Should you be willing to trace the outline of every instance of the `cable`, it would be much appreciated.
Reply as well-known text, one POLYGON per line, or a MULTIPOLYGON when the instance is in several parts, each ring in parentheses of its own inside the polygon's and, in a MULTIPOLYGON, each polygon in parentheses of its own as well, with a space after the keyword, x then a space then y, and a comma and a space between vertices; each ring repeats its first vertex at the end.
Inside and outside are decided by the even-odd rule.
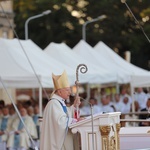
POLYGON ((121 0, 122 3, 124 3, 133 17, 136 23, 140 28, 147 39, 150 44, 150 39, 149 38, 145 32, 139 21, 138 21, 134 15, 126 2, 126 0, 121 0))
POLYGON ((18 109, 15 104, 14 101, 8 91, 4 83, 3 82, 2 78, 1 77, 0 75, 0 80, 4 89, 12 103, 18 115, 18 116, 23 124, 24 127, 26 132, 28 135, 30 139, 34 146, 35 150, 39 150, 38 149, 35 144, 26 126, 18 110, 18 109))
MULTIPOLYGON (((18 36, 11 23, 10 22, 9 18, 8 17, 4 10, 2 4, 1 6, 1 2, 0 1, 0 6, 4 15, 5 15, 10 26, 14 33, 14 34, 17 38, 22 50, 23 50, 24 53, 34 73, 36 78, 37 78, 38 81, 41 87, 42 88, 47 99, 49 99, 48 96, 48 95, 45 89, 43 88, 39 78, 29 58, 25 50, 20 41, 18 36)), ((9 94, 6 87, 5 86, 3 82, 1 76, 0 79, 4 89, 5 89, 6 92, 14 107, 20 119, 24 126, 25 130, 34 146, 35 150, 38 150, 38 148, 35 144, 25 124, 15 104, 12 98, 9 94)))

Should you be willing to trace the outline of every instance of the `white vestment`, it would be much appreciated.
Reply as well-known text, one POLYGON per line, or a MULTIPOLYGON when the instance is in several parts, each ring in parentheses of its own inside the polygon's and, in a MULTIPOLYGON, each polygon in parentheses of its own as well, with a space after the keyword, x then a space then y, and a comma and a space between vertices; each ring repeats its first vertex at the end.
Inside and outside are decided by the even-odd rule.
POLYGON ((0 118, 0 130, 4 132, 4 134, 2 135, 0 135, 0 150, 6 150, 6 143, 8 136, 7 132, 6 131, 8 124, 10 116, 8 115, 6 116, 4 116, 0 118))
POLYGON ((140 109, 140 110, 146 108, 146 105, 148 97, 147 94, 146 94, 143 92, 139 93, 135 93, 134 96, 134 100, 138 102, 140 109))
POLYGON ((8 137, 7 132, 7 128, 10 121, 8 120, 10 120, 10 116, 8 115, 6 116, 4 116, 0 118, 0 126, 1 126, 3 118, 7 118, 8 119, 7 122, 6 127, 4 131, 5 133, 4 134, 0 136, 0 141, 6 142, 4 141, 6 141, 8 137))
POLYGON ((69 118, 67 115, 64 111, 62 105, 62 103, 65 107, 65 103, 62 100, 62 98, 55 94, 54 94, 52 98, 48 103, 45 109, 43 117, 41 132, 40 143, 40 150, 73 150, 73 137, 71 132, 69 130, 68 133, 66 129, 71 123, 73 118, 72 117, 72 108, 69 108, 68 111, 69 118))
MULTIPOLYGON (((24 122, 28 131, 31 136, 31 137, 36 138, 37 138, 37 133, 35 125, 32 118, 31 117, 27 115, 26 117, 25 115, 25 120, 24 122)), ((15 133, 14 132, 18 130, 18 127, 20 120, 17 116, 16 118, 12 124, 12 129, 11 127, 12 131, 10 133, 7 143, 7 147, 12 148, 13 148, 14 144, 14 139, 15 135, 14 137, 15 133)), ((31 143, 30 144, 30 139, 27 133, 26 132, 25 128, 23 127, 21 131, 23 131, 20 134, 20 141, 19 146, 23 148, 27 149, 29 148, 31 143)))

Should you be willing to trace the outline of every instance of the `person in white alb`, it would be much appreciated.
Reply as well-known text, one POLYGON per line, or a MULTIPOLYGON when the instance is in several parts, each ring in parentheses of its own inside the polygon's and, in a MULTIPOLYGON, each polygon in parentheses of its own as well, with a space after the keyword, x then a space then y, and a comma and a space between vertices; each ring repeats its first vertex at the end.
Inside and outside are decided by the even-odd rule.
POLYGON ((40 142, 40 150, 73 150, 74 148, 73 142, 73 138, 72 134, 68 128, 69 125, 73 123, 79 121, 74 118, 73 117, 73 113, 74 107, 78 106, 80 105, 80 101, 79 97, 76 98, 74 104, 71 106, 67 108, 65 102, 69 97, 71 93, 71 91, 66 72, 65 70, 62 75, 56 75, 52 74, 52 77, 54 85, 54 93, 45 108, 43 118, 41 131, 40 142))
POLYGON ((137 90, 135 94, 134 95, 134 100, 138 102, 140 109, 141 110, 147 107, 146 106, 146 105, 148 97, 146 93, 143 92, 143 88, 139 87, 138 89, 137 87, 137 90))
MULTIPOLYGON (((30 147, 31 146, 30 139, 25 129, 25 127, 19 117, 18 118, 17 116, 12 124, 12 130, 10 134, 9 132, 9 137, 7 142, 7 146, 8 150, 28 150, 30 147)), ((25 108, 22 108, 21 107, 20 112, 22 119, 24 122, 28 131, 33 138, 37 138, 37 133, 35 125, 32 118, 31 117, 27 115, 27 110, 25 108)))
POLYGON ((4 106, 2 109, 3 117, 0 118, 0 150, 6 150, 6 143, 8 136, 8 130, 7 130, 9 122, 11 121, 9 121, 10 115, 9 114, 9 110, 7 106, 4 106))
POLYGON ((123 106, 124 108, 124 105, 122 101, 120 101, 120 94, 117 94, 117 92, 114 96, 114 102, 113 103, 116 109, 116 111, 122 112, 123 106))
POLYGON ((110 99, 105 95, 104 94, 101 98, 101 111, 106 113, 110 112, 114 112, 115 111, 114 108, 113 109, 111 102, 110 104, 110 99))

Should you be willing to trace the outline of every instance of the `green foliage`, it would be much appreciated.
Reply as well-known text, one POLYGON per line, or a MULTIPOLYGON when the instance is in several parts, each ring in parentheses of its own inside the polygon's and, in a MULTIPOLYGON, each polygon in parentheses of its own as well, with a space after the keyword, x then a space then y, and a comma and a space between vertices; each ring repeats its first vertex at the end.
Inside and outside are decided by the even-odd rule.
MULTIPOLYGON (((150 56, 149 45, 150 44, 144 35, 139 26, 135 21, 133 17, 125 5, 119 0, 25 0, 14 0, 15 22, 16 26, 16 30, 20 38, 24 39, 24 25, 26 20, 30 17, 41 13, 46 10, 51 9, 52 13, 46 16, 30 21, 28 25, 29 29, 29 38, 32 40, 42 48, 44 48, 51 42, 65 42, 68 46, 72 47, 76 45, 82 37, 82 27, 83 23, 89 20, 97 17, 104 14, 108 17, 106 19, 88 24, 86 28, 86 38, 88 43, 92 46, 96 44, 101 40, 113 49, 118 50, 120 56, 124 56, 124 52, 127 50, 131 51, 132 62, 136 65, 149 70, 147 63, 149 59, 148 56, 150 56)), ((128 5, 148 36, 150 35, 150 0, 126 0, 128 5)))

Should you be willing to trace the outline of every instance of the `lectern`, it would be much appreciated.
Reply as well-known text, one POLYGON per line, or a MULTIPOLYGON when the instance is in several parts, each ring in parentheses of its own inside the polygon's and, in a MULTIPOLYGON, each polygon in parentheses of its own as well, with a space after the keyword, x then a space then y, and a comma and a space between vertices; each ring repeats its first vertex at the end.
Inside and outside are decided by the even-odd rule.
POLYGON ((119 132, 120 130, 120 112, 112 112, 114 113, 97 114, 92 117, 91 116, 74 124, 70 125, 71 132, 74 134, 77 134, 77 132, 80 136, 79 141, 80 139, 79 144, 82 147, 79 149, 84 150, 93 150, 93 146, 94 148, 94 150, 120 150, 119 132), (92 126, 93 123, 93 128, 92 126))

